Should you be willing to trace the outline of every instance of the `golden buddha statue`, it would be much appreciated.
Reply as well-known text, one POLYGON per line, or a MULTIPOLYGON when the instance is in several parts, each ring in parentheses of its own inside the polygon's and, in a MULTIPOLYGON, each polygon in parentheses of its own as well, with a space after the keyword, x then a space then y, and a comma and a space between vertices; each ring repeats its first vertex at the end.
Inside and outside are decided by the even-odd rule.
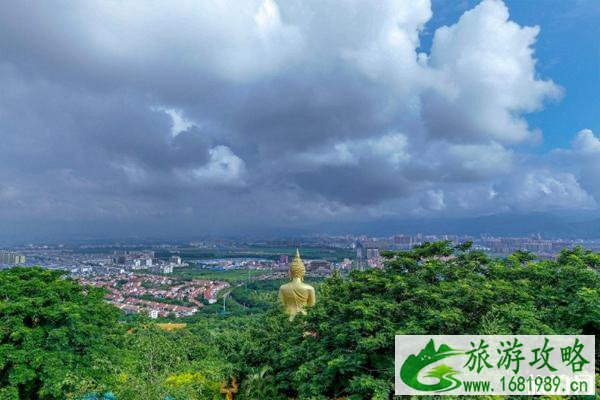
POLYGON ((300 255, 298 248, 295 256, 289 267, 289 271, 291 282, 285 284, 280 287, 278 296, 284 307, 285 311, 289 316, 290 321, 294 319, 295 315, 299 313, 306 314, 306 307, 310 307, 314 306, 316 301, 315 290, 312 286, 304 283, 303 280, 305 273, 305 267, 300 255))

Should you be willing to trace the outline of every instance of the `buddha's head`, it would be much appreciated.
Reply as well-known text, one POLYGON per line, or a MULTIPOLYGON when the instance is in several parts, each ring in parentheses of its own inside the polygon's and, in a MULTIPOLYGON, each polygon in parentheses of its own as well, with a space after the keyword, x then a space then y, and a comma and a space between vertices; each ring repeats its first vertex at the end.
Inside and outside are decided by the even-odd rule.
POLYGON ((291 278, 293 279, 298 278, 301 280, 303 280, 305 273, 305 267, 299 253, 299 250, 297 248, 296 253, 296 254, 289 267, 289 273, 291 278))

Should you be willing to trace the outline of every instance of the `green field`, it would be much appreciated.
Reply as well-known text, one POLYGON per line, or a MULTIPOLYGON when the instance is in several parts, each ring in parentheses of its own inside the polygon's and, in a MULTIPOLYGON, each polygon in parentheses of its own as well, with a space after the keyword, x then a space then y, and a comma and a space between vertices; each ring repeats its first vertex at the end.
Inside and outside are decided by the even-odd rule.
MULTIPOLYGON (((275 280, 258 280, 242 284, 239 282, 232 288, 221 291, 218 296, 218 303, 204 306, 197 315, 180 319, 181 321, 192 322, 203 319, 206 315, 232 316, 240 316, 263 313, 280 303, 277 297, 277 292, 280 286, 289 281, 286 279, 279 279, 275 280), (225 308, 226 314, 222 315, 223 309, 223 296, 226 296, 225 303, 225 308)), ((323 281, 323 278, 306 280, 308 283, 318 288, 323 281)), ((164 320, 172 320, 168 318, 164 320)))
POLYGON ((219 280, 228 282, 232 284, 240 283, 249 279, 254 279, 267 273, 267 271, 240 269, 222 271, 218 270, 212 270, 200 268, 195 266, 190 266, 192 267, 180 268, 175 269, 172 275, 173 277, 185 280, 197 279, 214 280, 219 280))
MULTIPOLYGON (((279 258, 280 255, 285 255, 294 256, 296 249, 295 247, 278 247, 248 246, 247 247, 214 249, 194 248, 182 248, 176 253, 186 260, 193 259, 232 258, 261 258, 274 260, 279 258)), ((338 262, 346 258, 354 258, 354 251, 349 249, 322 247, 302 247, 300 250, 302 257, 306 259, 323 259, 334 262, 338 262)), ((169 252, 157 252, 157 256, 162 257, 167 257, 175 253, 169 252)))

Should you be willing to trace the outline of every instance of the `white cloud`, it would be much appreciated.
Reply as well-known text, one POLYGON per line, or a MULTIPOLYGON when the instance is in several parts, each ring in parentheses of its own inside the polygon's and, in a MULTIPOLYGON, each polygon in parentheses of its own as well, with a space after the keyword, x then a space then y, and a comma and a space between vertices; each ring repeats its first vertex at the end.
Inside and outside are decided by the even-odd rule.
POLYGON ((367 140, 365 144, 375 156, 383 158, 389 161, 393 167, 397 168, 409 161, 411 157, 408 151, 408 143, 407 138, 404 134, 396 133, 389 133, 377 139, 373 139, 367 140))
POLYGON ((265 37, 281 28, 281 20, 279 10, 277 4, 272 0, 265 0, 259 8, 254 16, 254 20, 262 37, 265 37))
POLYGON ((554 171, 552 170, 538 170, 519 174, 508 181, 509 187, 503 189, 501 201, 509 205, 513 208, 531 211, 531 210, 566 209, 580 209, 596 207, 597 204, 593 197, 584 190, 580 185, 577 179, 573 174, 554 171))
POLYGON ((600 139, 589 129, 584 129, 578 132, 572 143, 571 151, 565 152, 568 162, 578 170, 582 186, 595 197, 596 201, 600 204, 600 139))
POLYGON ((141 184, 147 182, 149 177, 147 172, 141 166, 130 160, 127 160, 123 162, 114 163, 114 167, 122 171, 125 175, 130 183, 137 184, 141 184))
POLYGON ((172 119, 171 133, 173 137, 177 136, 178 134, 187 130, 194 126, 198 125, 184 117, 182 111, 173 108, 169 108, 157 106, 152 108, 152 110, 165 112, 172 119))
POLYGON ((425 121, 431 134, 455 140, 493 140, 503 143, 512 143, 537 139, 538 133, 531 130, 520 114, 540 110, 545 99, 558 97, 562 90, 551 81, 538 79, 536 72, 533 45, 539 32, 539 27, 522 27, 509 19, 508 8, 501 0, 484 0, 475 8, 464 13, 455 25, 442 27, 436 30, 428 64, 437 73, 435 77, 438 81, 435 86, 424 98, 424 111, 425 121))
POLYGON ((435 31, 430 54, 418 54, 423 29, 432 19, 430 0, 335 1, 255 0, 240 2, 174 0, 170 2, 92 0, 61 8, 50 2, 15 2, 0 13, 0 86, 8 89, 0 92, 0 147, 6 150, 0 162, 0 178, 8 186, 30 178, 29 187, 45 188, 49 213, 65 204, 70 213, 80 195, 82 215, 86 212, 89 198, 96 198, 103 211, 118 203, 123 212, 134 209, 142 191, 152 212, 169 207, 165 198, 173 199, 173 208, 209 209, 204 204, 221 207, 227 192, 214 187, 245 187, 242 195, 238 191, 226 200, 244 206, 258 215, 284 215, 301 220, 312 212, 316 219, 340 215, 433 213, 586 207, 593 202, 588 192, 600 199, 600 139, 587 129, 580 132, 564 155, 566 165, 554 165, 548 156, 533 157, 522 143, 538 139, 541 133, 526 123, 525 114, 541 109, 544 102, 560 95, 560 87, 537 74, 534 47, 540 28, 523 26, 510 20, 507 6, 499 0, 484 0, 453 24, 435 31), (57 170, 72 170, 69 181, 60 177, 57 170))
POLYGON ((497 143, 493 142, 488 145, 464 144, 452 145, 448 147, 448 154, 453 162, 452 164, 457 165, 459 169, 477 177, 483 178, 495 176, 509 172, 512 162, 512 153, 497 143))
POLYGON ((424 144, 425 148, 413 157, 413 162, 409 165, 411 173, 418 179, 424 179, 434 182, 484 182, 504 176, 512 171, 514 167, 514 156, 512 151, 495 142, 487 144, 455 144, 444 141, 434 141, 424 144))
POLYGON ((445 209, 446 205, 444 201, 444 192, 441 190, 428 190, 424 195, 421 200, 421 205, 425 210, 430 211, 440 211, 445 209))
POLYGON ((36 55, 45 58, 49 65, 78 65, 64 70, 75 76, 85 75, 86 78, 109 79, 113 84, 118 80, 150 86, 157 85, 157 77, 167 77, 176 83, 198 84, 210 77, 236 82, 242 82, 271 74, 300 54, 303 47, 303 39, 296 29, 281 20, 277 4, 272 0, 252 0, 234 4, 218 1, 203 1, 175 0, 168 2, 150 2, 135 0, 124 3, 117 0, 100 1, 94 0, 73 4, 68 8, 59 7, 51 2, 31 8, 24 5, 14 7, 12 15, 1 20, 8 31, 21 32, 21 21, 37 22, 47 34, 42 42, 32 33, 28 38, 17 34, 16 39, 36 55), (53 48, 52 54, 47 51, 47 47, 53 48))
POLYGON ((574 140, 572 144, 574 150, 578 153, 585 155, 600 155, 600 138, 596 137, 593 132, 589 129, 584 129, 579 131, 574 140))
POLYGON ((422 85, 425 79, 425 72, 422 67, 417 61, 416 49, 419 45, 419 34, 432 15, 430 0, 418 0, 416 1, 399 1, 389 2, 387 12, 379 23, 379 29, 375 34, 373 40, 360 45, 356 48, 348 48, 341 52, 347 60, 354 63, 370 78, 383 84, 388 85, 406 95, 408 91, 414 91, 422 85))
POLYGON ((389 133, 376 138, 345 141, 337 143, 331 147, 300 153, 294 156, 295 161, 298 165, 319 166, 340 166, 359 165, 366 160, 377 160, 383 163, 387 163, 389 168, 397 168, 409 161, 407 137, 403 134, 399 133, 389 133))
POLYGON ((191 176, 196 183, 206 183, 221 186, 240 186, 245 184, 244 177, 246 173, 246 169, 244 161, 232 152, 227 146, 219 145, 209 150, 210 159, 208 163, 200 168, 196 168, 191 171, 191 176))

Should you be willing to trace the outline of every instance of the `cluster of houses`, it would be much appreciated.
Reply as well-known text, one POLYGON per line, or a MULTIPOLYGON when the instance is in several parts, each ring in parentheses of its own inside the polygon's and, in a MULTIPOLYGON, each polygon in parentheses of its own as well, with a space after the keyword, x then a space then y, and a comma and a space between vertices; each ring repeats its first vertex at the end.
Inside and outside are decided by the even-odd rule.
POLYGON ((108 291, 106 298, 108 302, 128 313, 144 313, 153 318, 170 316, 181 317, 193 315, 206 303, 215 303, 218 291, 229 287, 229 283, 222 281, 203 280, 179 281, 166 276, 145 274, 123 273, 122 274, 96 275, 92 277, 82 278, 82 284, 104 288, 108 291))

